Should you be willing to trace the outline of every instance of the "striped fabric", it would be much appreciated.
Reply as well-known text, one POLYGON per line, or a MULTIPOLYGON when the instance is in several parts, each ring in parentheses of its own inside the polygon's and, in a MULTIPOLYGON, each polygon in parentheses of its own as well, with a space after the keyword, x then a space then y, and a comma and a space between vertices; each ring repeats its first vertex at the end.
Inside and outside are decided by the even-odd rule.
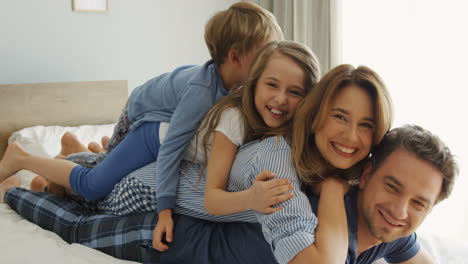
POLYGON ((280 263, 288 263, 294 256, 305 248, 314 243, 315 239, 315 229, 318 223, 317 217, 313 214, 308 198, 301 190, 301 183, 294 166, 289 145, 283 137, 270 137, 260 142, 256 141, 247 144, 240 148, 232 167, 228 185, 228 191, 238 191, 246 189, 250 187, 254 181, 256 176, 264 170, 268 170, 276 174, 278 178, 285 178, 289 180, 293 187, 294 197, 290 200, 277 205, 285 208, 277 212, 269 215, 256 213, 258 222, 261 224, 263 233, 266 240, 271 246, 276 259, 280 263))
MULTIPOLYGON (((91 208, 94 204, 97 210, 106 214, 123 215, 129 215, 135 213, 156 211, 157 205, 155 192, 156 192, 155 168, 154 163, 145 166, 131 173, 115 186, 112 192, 96 204, 92 202, 81 201, 91 208)), ((178 182, 176 206, 173 212, 215 222, 248 222, 255 223, 257 220, 254 211, 243 212, 227 216, 216 216, 208 214, 204 206, 204 193, 206 181, 205 177, 198 181, 200 168, 199 164, 190 162, 182 161, 180 168, 181 175, 178 182)))

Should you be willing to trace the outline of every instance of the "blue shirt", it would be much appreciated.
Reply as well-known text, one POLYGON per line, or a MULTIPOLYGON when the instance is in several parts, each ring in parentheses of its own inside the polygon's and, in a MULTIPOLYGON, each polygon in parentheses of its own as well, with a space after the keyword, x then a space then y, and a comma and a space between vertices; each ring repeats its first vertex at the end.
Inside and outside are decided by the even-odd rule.
MULTIPOLYGON (((345 197, 345 205, 347 217, 349 236, 349 243, 348 254, 346 264, 370 264, 383 257, 388 263, 398 263, 406 261, 412 258, 418 253, 420 246, 417 241, 417 237, 415 233, 403 238, 398 239, 388 243, 382 243, 363 252, 357 257, 358 244, 357 246, 358 216, 357 200, 358 194, 358 187, 352 187, 345 197)), ((317 212, 318 207, 319 197, 308 193, 308 197, 314 212, 317 212)))
POLYGON ((131 130, 146 122, 170 122, 167 134, 160 148, 155 167, 157 186, 156 195, 158 203, 158 212, 165 209, 174 207, 176 194, 177 184, 179 177, 179 165, 185 149, 196 130, 200 121, 215 102, 227 95, 228 91, 224 87, 216 65, 212 60, 201 66, 182 66, 169 73, 165 73, 150 80, 135 89, 130 96, 128 102, 128 116, 131 123, 131 130))

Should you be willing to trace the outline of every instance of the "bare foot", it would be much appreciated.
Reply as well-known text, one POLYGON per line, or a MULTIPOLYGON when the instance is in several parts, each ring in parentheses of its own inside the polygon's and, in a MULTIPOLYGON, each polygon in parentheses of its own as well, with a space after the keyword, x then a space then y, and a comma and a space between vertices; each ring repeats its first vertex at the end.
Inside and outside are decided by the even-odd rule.
POLYGON ((4 180, 0 185, 0 203, 4 203, 4 196, 5 194, 10 188, 19 187, 21 186, 21 182, 19 178, 15 175, 13 175, 4 180))
POLYGON ((65 187, 59 185, 52 182, 50 182, 47 191, 49 193, 56 194, 58 195, 65 196, 66 192, 66 191, 65 187))
POLYGON ((35 176, 37 177, 34 177, 30 184, 30 188, 32 191, 39 192, 45 192, 47 187, 48 189, 49 183, 46 178, 39 176, 35 176))
POLYGON ((10 144, 9 144, 4 155, 2 160, 0 162, 0 183, 8 177, 12 176, 14 174, 20 170, 22 169, 19 165, 21 158, 26 156, 28 155, 18 143, 14 142, 10 144))
POLYGON ((103 136, 101 139, 101 143, 104 150, 106 151, 107 149, 107 145, 110 140, 110 137, 106 136, 103 136))
POLYGON ((92 152, 97 154, 105 151, 98 143, 93 141, 94 142, 89 143, 88 145, 88 149, 92 152))
POLYGON ((61 142, 61 146, 62 148, 60 154, 64 156, 66 156, 73 153, 88 152, 88 149, 82 144, 80 142, 77 137, 73 133, 69 132, 66 132, 62 137, 61 142))

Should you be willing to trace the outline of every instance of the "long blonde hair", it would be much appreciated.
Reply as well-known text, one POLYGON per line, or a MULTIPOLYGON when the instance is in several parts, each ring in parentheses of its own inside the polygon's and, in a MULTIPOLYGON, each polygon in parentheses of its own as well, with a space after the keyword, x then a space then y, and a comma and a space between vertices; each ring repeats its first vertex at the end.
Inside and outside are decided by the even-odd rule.
POLYGON ((344 178, 350 180, 355 179, 360 176, 365 159, 361 161, 357 164, 346 170, 342 170, 334 168, 322 157, 315 144, 315 131, 322 127, 327 117, 331 102, 334 96, 343 88, 350 85, 355 85, 365 90, 370 96, 373 101, 375 116, 375 128, 373 136, 373 145, 379 143, 387 131, 390 129, 393 117, 392 104, 390 96, 388 91, 378 74, 366 66, 362 66, 355 68, 351 65, 343 64, 332 69, 320 80, 316 87, 306 97, 301 105, 298 109, 294 118, 291 135, 292 154, 296 169, 305 184, 311 184, 319 182, 324 176, 334 176, 344 178))
POLYGON ((241 114, 245 135, 245 142, 276 135, 283 135, 289 132, 291 121, 284 124, 277 128, 271 128, 266 125, 256 109, 254 101, 257 82, 264 70, 272 54, 277 53, 287 56, 296 62, 302 69, 304 73, 304 86, 307 93, 315 87, 320 75, 319 63, 316 57, 310 49, 302 44, 292 41, 281 41, 277 42, 272 42, 267 45, 258 53, 251 66, 246 85, 218 101, 209 111, 203 120, 201 125, 196 135, 197 142, 200 136, 200 131, 207 130, 202 139, 204 160, 201 172, 206 168, 207 160, 207 146, 211 135, 215 130, 219 123, 220 117, 223 111, 232 107, 238 109, 241 114))

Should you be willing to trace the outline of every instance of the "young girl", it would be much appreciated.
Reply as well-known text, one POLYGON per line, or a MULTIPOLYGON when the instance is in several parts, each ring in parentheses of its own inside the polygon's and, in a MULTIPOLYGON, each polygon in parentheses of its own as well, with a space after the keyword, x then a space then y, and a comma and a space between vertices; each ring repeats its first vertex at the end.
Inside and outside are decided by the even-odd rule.
POLYGON ((176 188, 179 174, 178 167, 185 149, 204 115, 215 102, 245 83, 250 65, 257 52, 271 41, 282 39, 282 32, 271 13, 255 4, 246 2, 234 3, 229 9, 217 13, 208 22, 205 28, 205 40, 211 55, 212 59, 202 66, 182 66, 169 73, 155 77, 133 91, 129 99, 109 144, 107 157, 94 168, 86 168, 65 160, 54 160, 38 159, 23 162, 15 153, 19 153, 17 144, 10 145, 0 164, 0 182, 20 169, 27 169, 33 171, 55 183, 71 189, 75 193, 89 200, 98 200, 104 198, 124 176, 137 169, 154 161, 157 173, 156 180, 162 191, 158 193, 158 211, 174 208, 176 188), (159 135, 161 123, 170 121, 164 143, 160 142, 159 135))
MULTIPOLYGON (((263 205, 260 199, 253 199, 258 191, 254 189, 232 194, 229 203, 237 207, 232 213, 243 212, 239 214, 226 217, 215 217, 211 215, 204 209, 203 200, 205 185, 205 177, 201 177, 207 167, 209 177, 227 178, 238 147, 244 143, 260 137, 278 133, 287 129, 298 105, 304 97, 315 85, 319 76, 319 70, 318 61, 308 48, 298 43, 286 41, 275 43, 270 43, 259 53, 253 64, 245 87, 220 100, 210 111, 205 118, 194 140, 186 151, 180 167, 181 172, 177 189, 177 196, 175 212, 213 221, 256 221, 252 212, 244 212, 250 209, 261 211, 274 203, 263 205), (259 114, 267 111, 269 116, 259 114), (206 167, 207 156, 209 159, 206 167), (216 152, 210 154, 210 150, 216 152)), ((172 232, 172 217, 167 222, 161 214, 157 226, 167 223, 161 230, 155 229, 153 242, 156 249, 165 251, 168 247, 161 242, 163 234, 166 233, 166 239, 171 242, 172 232)), ((269 195, 282 200, 289 199, 290 195, 280 195, 290 189, 286 180, 262 182, 261 186, 268 188, 280 187, 269 195)), ((117 187, 114 197, 110 203, 115 205, 122 204, 124 197, 141 197, 141 194, 128 194, 128 192, 137 192, 138 188, 125 188, 127 195, 121 195, 117 187)), ((151 183, 151 166, 138 173, 138 181, 151 183)), ((135 186, 131 176, 120 184, 128 186, 135 186)), ((160 186, 150 186, 158 192, 160 186)), ((114 214, 123 214, 120 212, 110 211, 104 210, 114 214)), ((133 202, 131 207, 135 207, 137 202, 133 202)), ((156 204, 150 201, 143 204, 156 204)), ((140 211, 152 210, 147 208, 140 211)))

